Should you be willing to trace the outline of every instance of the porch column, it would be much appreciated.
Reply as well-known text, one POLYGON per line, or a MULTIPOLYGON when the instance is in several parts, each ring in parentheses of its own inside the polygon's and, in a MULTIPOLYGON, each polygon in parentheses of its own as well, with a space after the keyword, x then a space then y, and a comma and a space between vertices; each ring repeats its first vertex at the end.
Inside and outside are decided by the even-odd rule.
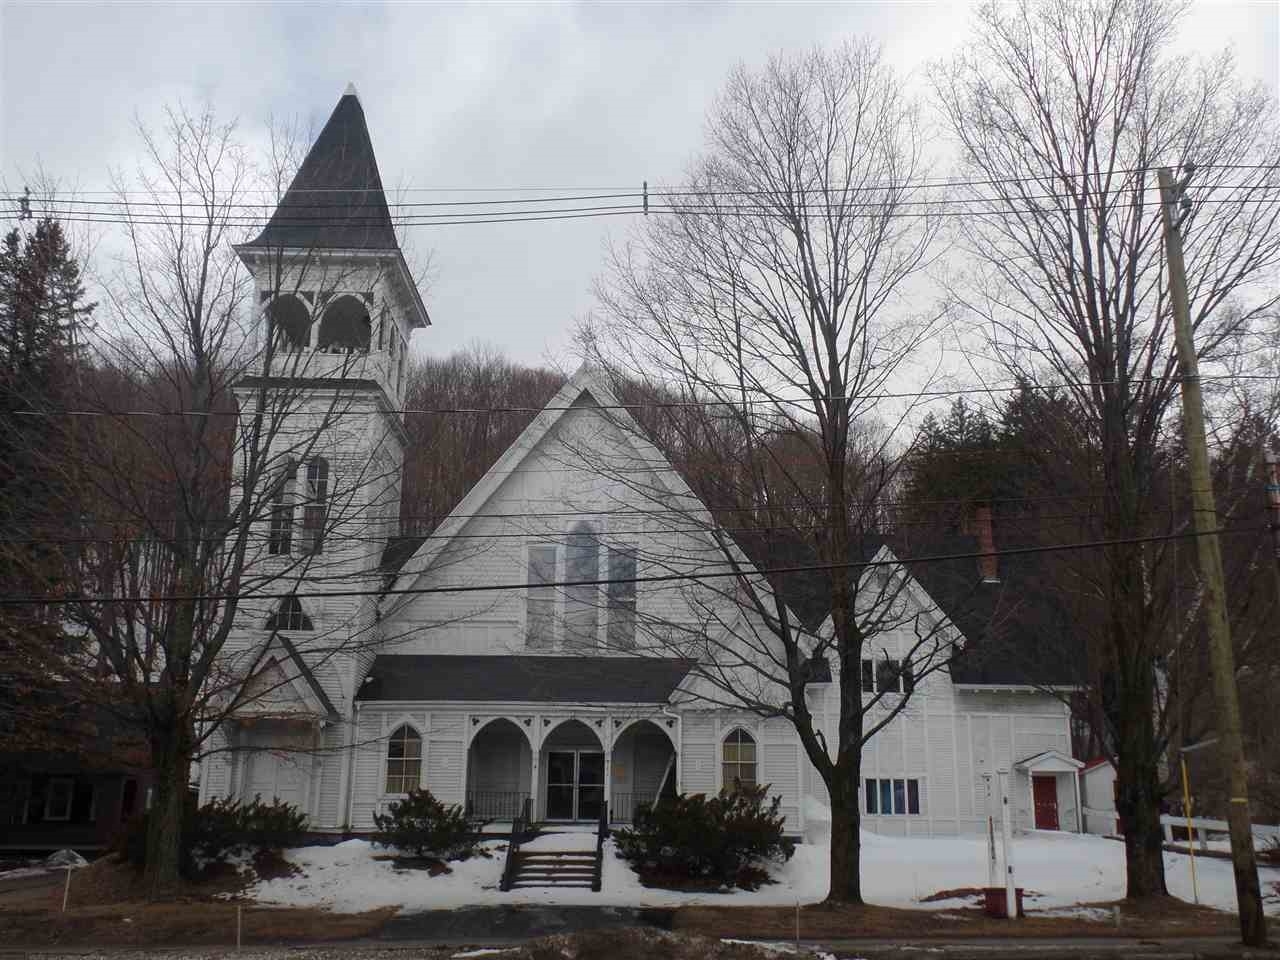
POLYGON ((1083 834, 1085 831, 1085 826, 1083 810, 1081 799, 1081 792, 1079 770, 1077 769, 1072 773, 1077 815, 1077 832, 1083 834))
POLYGON ((530 783, 531 807, 531 819, 536 822, 541 819, 540 774, 540 758, 542 742, 542 719, 540 715, 534 715, 531 725, 525 728, 530 730, 529 737, 531 752, 531 779, 530 783))

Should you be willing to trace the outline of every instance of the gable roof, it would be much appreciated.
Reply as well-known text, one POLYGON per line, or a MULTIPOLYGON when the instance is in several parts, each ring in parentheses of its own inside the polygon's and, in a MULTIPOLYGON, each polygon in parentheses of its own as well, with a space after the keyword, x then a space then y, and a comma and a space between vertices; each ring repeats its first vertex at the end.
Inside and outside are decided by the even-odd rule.
MULTIPOLYGON (((980 576, 977 559, 971 556, 980 550, 975 535, 946 530, 910 547, 915 556, 971 555, 951 559, 912 564, 913 573, 967 640, 964 648, 954 659, 951 668, 952 680, 960 685, 1063 687, 1079 685, 1083 680, 1084 653, 1081 641, 1071 632, 1072 614, 1046 585, 1048 575, 1036 554, 1000 557, 999 580, 987 581, 980 576)), ((997 548, 1015 544, 997 539, 997 548)))
POLYGON ((242 246, 314 249, 399 250, 362 106, 353 86, 349 85, 311 148, 264 230, 256 239, 242 246))
POLYGON ((622 703, 666 703, 695 664, 690 660, 641 657, 585 657, 470 655, 378 655, 355 699, 362 701, 488 701, 622 703))
MULTIPOLYGON (((638 447, 644 461, 650 463, 667 463, 666 458, 647 440, 643 431, 626 410, 619 407, 612 391, 595 369, 584 363, 454 508, 429 538, 408 538, 419 541, 408 558, 401 559, 401 551, 410 547, 389 544, 382 557, 384 571, 393 574, 388 580, 388 587, 394 587, 399 578, 415 579, 428 572, 435 561, 471 518, 482 514, 483 507, 515 469, 560 422, 570 409, 593 405, 616 407, 608 413, 626 429, 628 440, 638 447)), ((712 522, 701 502, 673 468, 655 468, 654 472, 669 490, 673 499, 684 501, 684 509, 705 519, 709 526, 712 522)))

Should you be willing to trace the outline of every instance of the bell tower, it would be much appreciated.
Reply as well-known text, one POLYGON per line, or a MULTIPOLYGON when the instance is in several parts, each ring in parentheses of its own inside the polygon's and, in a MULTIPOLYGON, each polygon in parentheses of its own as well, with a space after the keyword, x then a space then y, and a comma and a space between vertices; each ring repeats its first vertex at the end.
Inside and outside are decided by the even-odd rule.
POLYGON ((238 479, 258 519, 250 548, 254 569, 279 578, 273 594, 288 586, 302 597, 301 609, 285 617, 280 609, 246 605, 245 638, 286 625, 300 650, 306 645, 305 633, 351 632, 361 616, 358 602, 304 596, 371 588, 385 541, 398 533, 400 489, 406 439, 402 414, 410 334, 431 322, 396 238, 361 102, 349 84, 262 232, 234 249, 254 279, 254 357, 236 387, 241 423, 238 479))

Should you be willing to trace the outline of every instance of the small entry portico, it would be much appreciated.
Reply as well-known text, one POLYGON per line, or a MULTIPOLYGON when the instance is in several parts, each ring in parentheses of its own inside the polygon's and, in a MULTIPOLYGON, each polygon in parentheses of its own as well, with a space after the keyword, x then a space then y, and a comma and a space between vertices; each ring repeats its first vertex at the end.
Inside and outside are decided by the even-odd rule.
POLYGON ((1031 826, 1038 830, 1056 830, 1067 829, 1076 832, 1084 832, 1080 796, 1079 773, 1085 764, 1055 750, 1050 750, 1019 760, 1014 768, 1027 779, 1027 785, 1031 826))

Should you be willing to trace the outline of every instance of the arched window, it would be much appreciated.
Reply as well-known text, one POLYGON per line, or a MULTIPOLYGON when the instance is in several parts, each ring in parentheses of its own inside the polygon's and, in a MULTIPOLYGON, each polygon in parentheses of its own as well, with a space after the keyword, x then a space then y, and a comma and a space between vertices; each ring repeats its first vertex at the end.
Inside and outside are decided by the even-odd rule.
POLYGON ((418 788, 420 783, 422 751, 422 740, 420 734, 411 727, 406 724, 396 729, 392 734, 388 743, 385 792, 389 794, 406 794, 418 788))
POLYGON ((318 332, 317 349, 322 352, 342 354, 367 353, 370 347, 372 328, 371 319, 366 305, 356 297, 348 294, 337 297, 325 309, 318 332))
MULTIPOLYGON (((599 612, 599 586, 593 583, 566 586, 564 624, 566 645, 593 647, 598 644, 599 612)), ((573 526, 567 539, 565 562, 565 576, 567 582, 599 580, 599 541, 593 528, 588 522, 579 522, 573 526)))
POLYGON ((303 554, 322 554, 324 543, 329 472, 327 460, 318 457, 307 462, 303 500, 303 515, 301 539, 301 547, 303 554))
POLYGON ((268 619, 266 629, 271 630, 310 631, 314 629, 312 621, 305 612, 300 601, 295 594, 284 599, 276 610, 268 619))
POLYGON ((309 345, 311 318, 306 307, 299 298, 290 294, 285 294, 275 298, 267 309, 268 333, 275 350, 298 351, 307 349, 309 345))
POLYGON ((722 784, 725 789, 732 789, 738 784, 754 786, 757 782, 757 753, 755 740, 745 731, 740 728, 734 728, 723 741, 722 769, 722 784))

